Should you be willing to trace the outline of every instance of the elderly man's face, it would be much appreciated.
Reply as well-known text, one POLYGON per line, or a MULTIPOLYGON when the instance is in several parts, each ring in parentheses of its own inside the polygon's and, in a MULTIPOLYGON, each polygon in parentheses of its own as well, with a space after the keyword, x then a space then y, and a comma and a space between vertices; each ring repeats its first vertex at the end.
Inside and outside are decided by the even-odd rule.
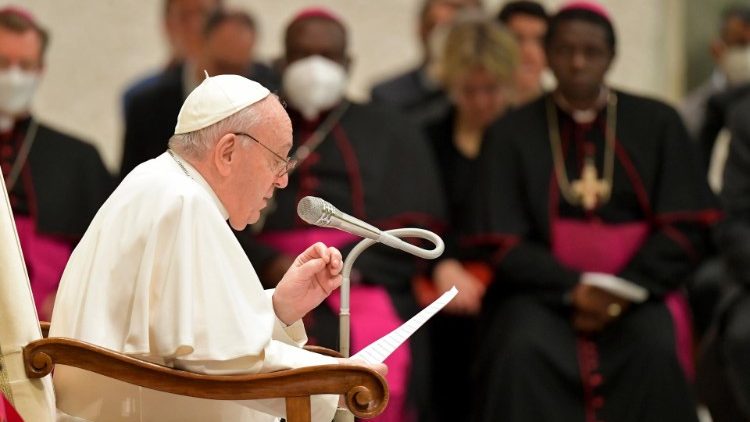
POLYGON ((228 191, 231 197, 224 201, 229 214, 229 221, 233 228, 241 230, 258 220, 261 210, 267 206, 276 188, 285 188, 288 182, 288 174, 284 171, 286 163, 277 156, 287 157, 292 145, 292 132, 291 123, 285 111, 278 101, 273 100, 273 117, 251 127, 238 128, 237 133, 246 133, 258 141, 242 135, 237 136, 238 147, 232 163, 232 173, 229 181, 230 187, 228 191))

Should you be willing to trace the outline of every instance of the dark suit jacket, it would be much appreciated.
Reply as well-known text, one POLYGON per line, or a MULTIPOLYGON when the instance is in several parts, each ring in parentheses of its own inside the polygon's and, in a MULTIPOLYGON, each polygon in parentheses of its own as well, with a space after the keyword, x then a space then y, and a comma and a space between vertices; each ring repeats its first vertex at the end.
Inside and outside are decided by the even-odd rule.
POLYGON ((750 94, 737 100, 729 113, 728 123, 731 134, 730 150, 726 161, 721 199, 727 216, 717 231, 718 242, 728 277, 721 282, 724 289, 722 300, 718 304, 712 327, 704 343, 698 368, 698 390, 703 401, 708 404, 715 421, 720 422, 732 420, 750 420, 750 118, 750 94))
POLYGON ((371 93, 372 102, 394 106, 399 109, 405 111, 409 117, 419 124, 424 124, 437 119, 446 113, 450 107, 450 103, 444 91, 428 84, 424 75, 424 70, 422 66, 375 85, 371 93))
POLYGON ((177 118, 184 99, 182 76, 183 70, 183 65, 177 65, 166 68, 153 83, 144 85, 140 91, 130 92, 129 100, 125 105, 125 134, 120 172, 121 179, 137 165, 149 159, 154 158, 165 151, 169 139, 174 133, 177 118))
POLYGON ((709 168, 711 157, 716 139, 721 130, 728 126, 728 120, 733 108, 747 95, 750 94, 750 84, 746 84, 740 86, 729 88, 713 95, 709 98, 706 104, 705 119, 700 131, 698 140, 702 161, 707 171, 709 168))
POLYGON ((724 181, 721 196, 722 204, 726 213, 726 218, 719 233, 721 245, 725 256, 728 260, 729 268, 736 280, 750 286, 750 118, 750 96, 747 96, 734 107, 730 115, 729 124, 731 135, 730 148, 724 171, 724 181))
POLYGON ((89 144, 44 125, 40 123, 23 175, 23 181, 29 200, 34 203, 30 210, 40 232, 64 236, 76 240, 81 237, 101 205, 106 199, 114 187, 113 178, 103 164, 96 148, 89 144))

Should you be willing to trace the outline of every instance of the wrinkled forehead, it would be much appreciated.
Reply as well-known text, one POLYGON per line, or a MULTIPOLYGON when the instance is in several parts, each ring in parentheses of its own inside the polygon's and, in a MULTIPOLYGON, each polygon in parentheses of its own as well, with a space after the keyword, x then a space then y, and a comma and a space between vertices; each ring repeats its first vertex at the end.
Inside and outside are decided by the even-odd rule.
POLYGON ((280 148, 288 151, 292 147, 293 139, 293 131, 291 122, 289 117, 284 111, 284 114, 278 116, 278 122, 275 126, 276 130, 276 137, 279 142, 280 148))
POLYGON ((285 109, 276 96, 272 94, 269 98, 265 99, 263 105, 265 109, 266 116, 256 126, 256 130, 262 132, 266 143, 276 151, 288 151, 292 145, 292 134, 293 134, 291 121, 285 109))

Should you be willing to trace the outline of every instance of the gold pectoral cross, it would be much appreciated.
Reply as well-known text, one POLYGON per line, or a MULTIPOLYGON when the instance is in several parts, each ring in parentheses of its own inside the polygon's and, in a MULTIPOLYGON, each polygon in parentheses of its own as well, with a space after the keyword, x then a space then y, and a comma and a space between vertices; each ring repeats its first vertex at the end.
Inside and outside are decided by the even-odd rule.
POLYGON ((572 182, 572 190, 574 195, 579 199, 581 204, 585 210, 590 211, 594 209, 600 201, 602 202, 608 198, 610 190, 610 185, 606 180, 597 178, 597 170, 593 158, 589 157, 585 159, 582 171, 581 178, 572 182))

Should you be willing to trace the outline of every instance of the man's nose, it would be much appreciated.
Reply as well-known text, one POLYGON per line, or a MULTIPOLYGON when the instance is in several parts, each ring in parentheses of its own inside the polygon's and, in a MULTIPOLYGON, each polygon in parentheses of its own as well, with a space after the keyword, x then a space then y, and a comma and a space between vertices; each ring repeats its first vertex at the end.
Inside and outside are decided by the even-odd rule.
POLYGON ((288 178, 289 176, 288 171, 281 176, 276 179, 274 184, 277 188, 281 188, 281 189, 285 188, 288 184, 288 178))
POLYGON ((586 55, 582 52, 575 52, 572 57, 571 64, 572 62, 572 67, 576 69, 581 69, 585 67, 587 62, 587 60, 586 55))

